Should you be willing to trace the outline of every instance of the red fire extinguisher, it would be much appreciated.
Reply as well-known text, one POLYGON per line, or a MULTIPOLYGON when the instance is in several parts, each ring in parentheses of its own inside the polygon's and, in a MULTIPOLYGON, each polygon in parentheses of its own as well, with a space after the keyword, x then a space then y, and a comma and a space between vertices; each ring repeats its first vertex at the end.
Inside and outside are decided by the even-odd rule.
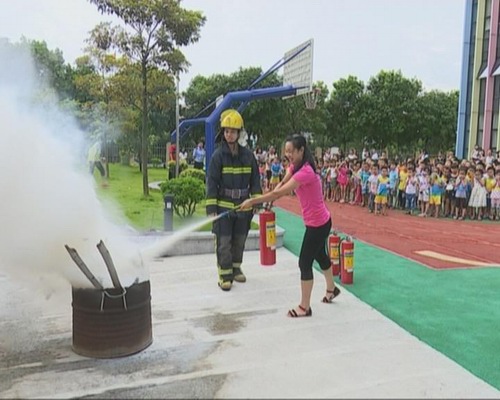
POLYGON ((340 269, 340 279, 342 284, 352 284, 353 282, 354 253, 354 244, 351 237, 347 237, 341 241, 340 248, 340 258, 341 262, 340 269))
POLYGON ((329 237, 328 243, 329 255, 331 262, 332 272, 334 276, 338 276, 340 273, 340 238, 334 230, 329 237))
POLYGON ((260 259, 261 265, 268 266, 276 264, 276 232, 275 213, 271 210, 271 206, 269 205, 259 214, 260 236, 259 240, 260 248, 260 259))

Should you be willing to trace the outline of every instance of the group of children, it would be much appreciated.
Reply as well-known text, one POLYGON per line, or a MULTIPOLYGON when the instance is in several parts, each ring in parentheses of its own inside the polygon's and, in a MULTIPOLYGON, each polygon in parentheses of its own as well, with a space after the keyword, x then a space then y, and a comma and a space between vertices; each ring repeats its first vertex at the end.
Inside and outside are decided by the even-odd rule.
MULTIPOLYGON (((400 209, 410 215, 444 217, 462 220, 467 218, 480 220, 487 219, 500 221, 500 159, 487 164, 479 160, 458 160, 450 154, 446 159, 438 157, 434 159, 427 157, 417 160, 409 159, 398 162, 390 161, 384 156, 376 159, 366 158, 360 161, 356 158, 336 156, 316 160, 317 172, 321 176, 324 198, 328 202, 347 203, 364 207, 376 215, 387 215, 389 209, 400 209)), ((257 148, 255 154, 259 167, 263 191, 273 190, 284 176, 288 163, 286 157, 280 158, 274 148, 270 147, 266 153, 257 148)))
POLYGON ((419 200, 421 200, 421 216, 426 216, 429 208, 433 207, 431 211, 435 217, 443 216, 462 220, 466 218, 481 220, 484 218, 492 220, 500 220, 500 167, 496 171, 494 165, 484 165, 480 162, 475 165, 465 162, 461 164, 450 162, 448 165, 444 164, 432 165, 429 170, 429 166, 423 165, 415 172, 411 168, 407 169, 407 176, 417 176, 419 191, 419 200), (429 194, 429 201, 425 198, 428 190, 429 194))
POLYGON ((348 203, 356 205, 367 206, 369 211, 376 214, 387 215, 387 210, 391 205, 394 184, 396 177, 395 170, 389 171, 388 165, 381 165, 379 169, 377 164, 370 165, 369 161, 361 162, 344 160, 340 161, 334 160, 326 163, 318 162, 318 173, 322 176, 324 199, 330 202, 348 203))
POLYGON ((259 168, 261 186, 263 191, 273 190, 285 175, 288 164, 286 157, 280 158, 272 145, 267 151, 262 151, 258 146, 254 152, 259 168))
POLYGON ((322 177, 324 197, 326 201, 352 204, 367 207, 370 213, 387 215, 387 209, 391 208, 404 210, 408 214, 416 214, 422 217, 432 216, 436 217, 443 216, 461 220, 467 218, 480 220, 484 218, 500 221, 500 164, 486 165, 479 163, 473 165, 468 161, 447 160, 443 162, 424 160, 417 163, 411 159, 405 162, 396 163, 381 159, 374 161, 367 159, 362 161, 354 160, 333 160, 327 162, 318 159, 318 172, 322 177))

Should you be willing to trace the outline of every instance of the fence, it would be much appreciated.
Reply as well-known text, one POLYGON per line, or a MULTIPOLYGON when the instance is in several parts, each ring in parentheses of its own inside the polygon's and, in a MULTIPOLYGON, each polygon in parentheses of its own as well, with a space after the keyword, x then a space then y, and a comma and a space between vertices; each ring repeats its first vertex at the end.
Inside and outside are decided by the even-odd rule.
MULTIPOLYGON (((151 166, 158 167, 165 167, 165 164, 168 158, 167 147, 165 144, 156 144, 149 147, 148 162, 151 166)), ((107 146, 107 150, 108 154, 104 154, 108 159, 109 163, 117 163, 122 161, 120 155, 120 146, 113 142, 109 142, 107 146)), ((192 155, 194 147, 181 147, 180 151, 181 150, 185 150, 187 153, 187 162, 190 164, 193 164, 192 155)), ((138 152, 130 155, 131 159, 139 164, 140 154, 138 152)))

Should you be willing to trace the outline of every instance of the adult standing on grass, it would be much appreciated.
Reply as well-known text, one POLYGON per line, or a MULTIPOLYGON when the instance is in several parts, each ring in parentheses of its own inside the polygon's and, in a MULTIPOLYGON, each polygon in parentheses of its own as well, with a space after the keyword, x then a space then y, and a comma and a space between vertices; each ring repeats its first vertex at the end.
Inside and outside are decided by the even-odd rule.
POLYGON ((205 156, 206 158, 206 152, 203 146, 203 142, 200 141, 197 146, 193 151, 193 154, 194 168, 198 169, 203 170, 204 166, 205 156))
POLYGON ((102 149, 101 144, 98 139, 88 150, 87 158, 89 171, 92 176, 95 168, 97 168, 103 180, 101 185, 106 186, 107 184, 106 175, 104 167, 102 163, 103 158, 101 152, 102 154, 102 149))
MULTIPOLYGON (((218 136, 221 140, 221 145, 213 154, 207 171, 206 182, 207 191, 206 206, 207 214, 213 216, 238 208, 243 201, 251 196, 257 196, 262 193, 259 170, 253 152, 245 147, 246 140, 242 140, 243 120, 238 111, 230 109, 223 112, 221 116, 221 131, 218 136)), ((216 252, 218 272, 218 286, 225 291, 231 290, 233 281, 244 283, 246 279, 241 268, 245 243, 251 224, 253 214, 251 210, 231 213, 213 222, 213 232, 216 237, 216 252)))
POLYGON ((312 267, 314 259, 318 262, 325 278, 326 284, 326 294, 321 301, 329 303, 340 294, 340 290, 335 286, 330 261, 326 251, 326 244, 332 225, 330 213, 325 204, 322 193, 321 178, 316 172, 315 162, 304 137, 300 135, 294 135, 286 139, 285 152, 291 164, 283 180, 274 190, 259 197, 246 200, 241 205, 241 209, 247 209, 264 202, 271 202, 294 191, 299 199, 306 228, 299 257, 299 266, 301 274, 301 300, 299 306, 288 311, 288 317, 304 317, 313 315, 310 304, 313 285, 313 274, 312 267))

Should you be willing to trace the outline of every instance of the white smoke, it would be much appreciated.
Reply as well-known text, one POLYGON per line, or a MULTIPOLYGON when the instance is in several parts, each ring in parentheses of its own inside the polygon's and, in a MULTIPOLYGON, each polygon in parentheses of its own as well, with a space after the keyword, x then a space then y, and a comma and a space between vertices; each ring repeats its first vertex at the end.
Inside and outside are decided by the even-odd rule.
POLYGON ((0 43, 0 130, 0 160, 2 167, 0 182, 0 274, 31 283, 43 284, 47 294, 61 286, 92 287, 65 250, 65 245, 75 248, 89 268, 105 287, 111 287, 111 280, 96 245, 102 239, 109 250, 123 285, 129 287, 136 279, 142 281, 148 278, 139 256, 137 246, 128 238, 124 229, 113 222, 96 195, 95 182, 88 172, 86 164, 86 144, 84 133, 79 130, 75 121, 60 111, 55 100, 50 97, 50 90, 39 77, 28 51, 10 46, 4 46, 0 43))

